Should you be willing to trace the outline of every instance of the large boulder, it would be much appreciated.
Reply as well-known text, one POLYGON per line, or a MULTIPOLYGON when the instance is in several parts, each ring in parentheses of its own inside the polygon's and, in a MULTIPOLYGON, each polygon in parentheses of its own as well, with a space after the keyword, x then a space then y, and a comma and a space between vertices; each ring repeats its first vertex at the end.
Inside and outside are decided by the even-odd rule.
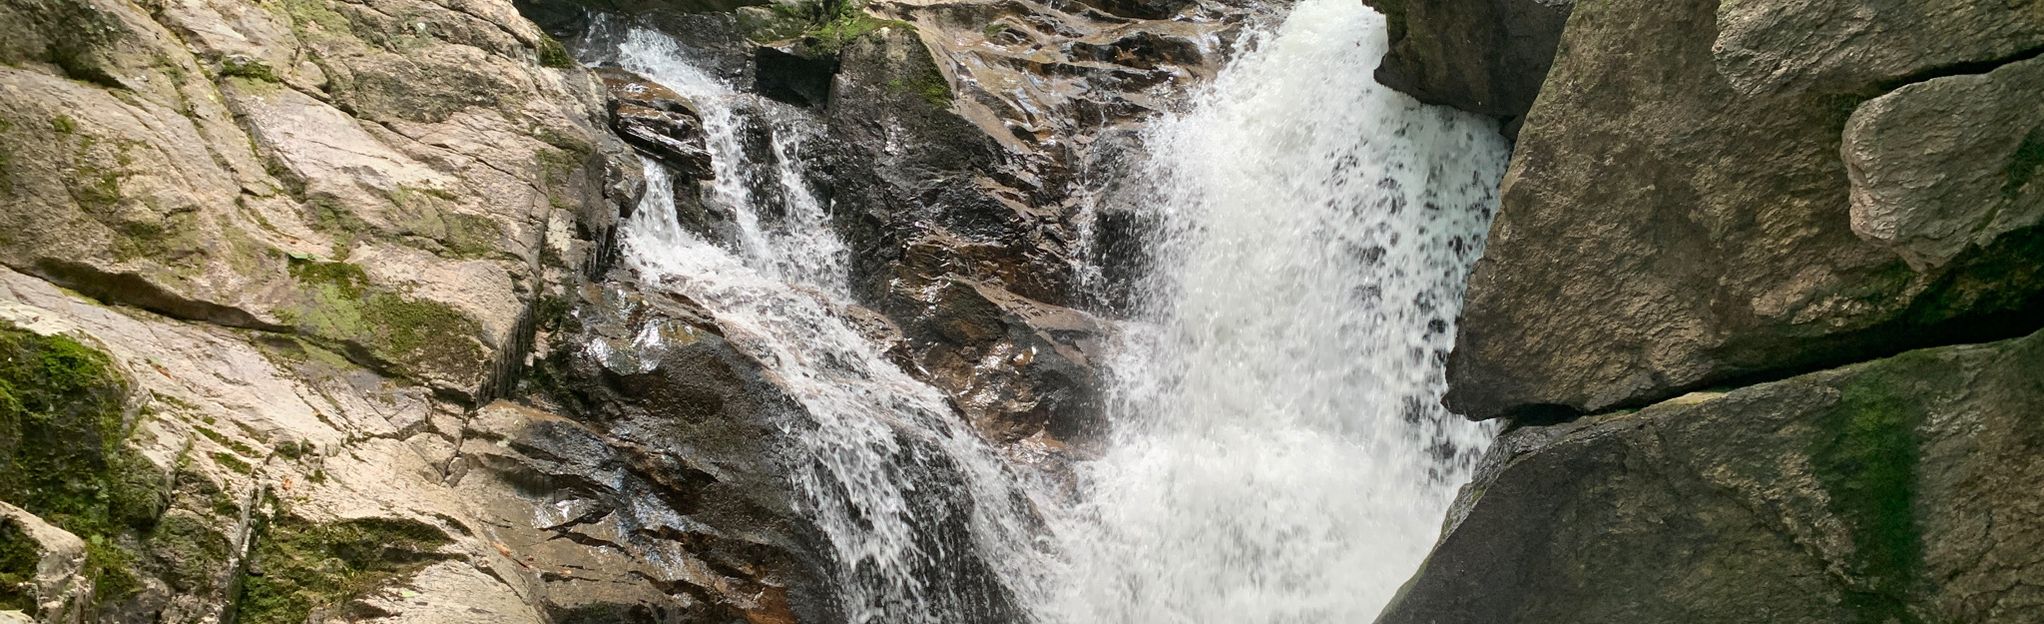
POLYGON ((2003 235, 2036 225, 2044 216, 2044 183, 2036 176, 2044 165, 2044 115, 2037 112, 2039 94, 2044 94, 2044 59, 2030 59, 1978 74, 1944 77, 1908 85, 1860 106, 1847 123, 1843 149, 1851 187, 1853 230, 1864 238, 1889 247, 1919 270, 1941 267, 1972 248, 1990 245, 2003 235))
POLYGON ((1917 80, 1938 75, 1974 72, 2033 52, 2044 44, 2044 5, 2040 0, 1946 0, 1932 4, 1902 0, 1732 0, 1719 3, 1716 12, 1716 39, 1712 49, 1719 71, 1735 89, 1743 93, 1786 91, 1868 92, 1893 86, 1898 80, 1917 80))
POLYGON ((1362 0, 1386 16, 1391 46, 1374 76, 1380 83, 1411 95, 1424 102, 1449 106, 1510 120, 1522 117, 1531 107, 1550 68, 1557 45, 1573 4, 1573 0, 1456 0, 1452 1, 1362 0))
MULTIPOLYGON (((2044 279, 2035 260, 2044 241, 2035 227, 1981 224, 1948 261, 1911 267, 1889 242, 1864 240, 1854 231, 1854 178, 1848 176, 1847 158, 1859 160, 1861 204, 1882 211, 1913 211, 1930 197, 1988 203, 1936 208, 1962 213, 2036 201, 2025 177, 2004 197, 2007 173, 1920 175, 1925 161, 1902 155, 1922 146, 1977 151, 1980 166, 2018 165, 2021 140, 1998 124, 2036 125, 2039 113, 2021 110, 2018 88, 1971 87, 1960 91, 1979 100, 1951 110, 1954 119, 1918 126, 1878 123, 1924 91, 1942 91, 1938 77, 1870 105, 1846 155, 1848 119, 1865 100, 1919 77, 1900 64, 1880 73, 1857 65, 1850 80, 1785 89, 1748 89, 1726 69, 1725 11, 1755 3, 1618 1, 1576 6, 1542 97, 1526 118, 1484 259, 1474 269, 1449 370, 1449 406, 1479 419, 1509 413, 1567 414, 1641 405, 1696 389, 1792 374, 1933 344, 2001 337, 2028 331, 2044 304, 2044 279), (1898 192, 1895 184, 1930 186, 1898 192)), ((2035 24, 2044 14, 2003 3, 2007 8, 1970 36, 1978 48, 1997 51, 2024 31, 2004 23, 2035 24)), ((1859 39, 1829 35, 1782 39, 1805 44, 1782 55, 1823 59, 1859 39)), ((1770 15, 1782 21, 1797 11, 1833 11, 1832 3, 1781 3, 1770 15)), ((2020 84, 2014 67, 1976 80, 2020 84)), ((1873 11, 1868 19, 1903 20, 1909 12, 1873 11)), ((1994 59, 1958 68, 1986 73, 1994 59)), ((1858 28, 1850 20, 1827 27, 1858 28)))
POLYGON ((1515 427, 1502 435, 1458 500, 1432 556, 1385 612, 1381 624, 1450 622, 1591 623, 1655 622, 1816 624, 1838 622, 2023 622, 2044 620, 2044 593, 2033 584, 2044 569, 2036 554, 2044 545, 2044 491, 2033 485, 2044 476, 2044 432, 2035 413, 2044 402, 2044 333, 1988 344, 1936 348, 1724 392, 1694 393, 1632 412, 1587 417, 1560 425, 1515 427))

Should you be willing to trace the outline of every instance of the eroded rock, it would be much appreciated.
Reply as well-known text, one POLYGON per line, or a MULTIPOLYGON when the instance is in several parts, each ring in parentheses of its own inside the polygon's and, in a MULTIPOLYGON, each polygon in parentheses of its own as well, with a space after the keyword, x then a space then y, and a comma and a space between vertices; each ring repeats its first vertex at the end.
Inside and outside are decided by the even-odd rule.
POLYGON ((594 70, 610 93, 611 128, 629 143, 666 164, 680 177, 706 180, 714 176, 710 154, 704 143, 702 120, 694 105, 667 87, 623 69, 605 67, 594 70))

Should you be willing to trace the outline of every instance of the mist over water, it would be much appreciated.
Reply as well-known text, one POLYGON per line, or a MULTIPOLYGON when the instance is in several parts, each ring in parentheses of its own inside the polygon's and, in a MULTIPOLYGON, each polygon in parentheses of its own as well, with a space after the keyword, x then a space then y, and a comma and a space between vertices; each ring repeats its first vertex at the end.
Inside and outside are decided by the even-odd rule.
POLYGON ((1123 197, 1152 218, 1150 273, 1139 281, 1136 320, 1127 324, 1109 378, 1115 434, 1106 456, 1081 467, 1083 502, 1058 514, 1055 525, 1066 560, 1049 613, 1065 622, 1185 623, 1367 622, 1373 618, 1431 548, 1448 504, 1491 432, 1440 409, 1441 357, 1450 346, 1464 277, 1479 253, 1508 151, 1491 120, 1414 102, 1370 79, 1386 48, 1382 19, 1351 0, 1303 0, 1275 31, 1251 35, 1247 50, 1179 115, 1158 120, 1147 131, 1148 155, 1123 197))

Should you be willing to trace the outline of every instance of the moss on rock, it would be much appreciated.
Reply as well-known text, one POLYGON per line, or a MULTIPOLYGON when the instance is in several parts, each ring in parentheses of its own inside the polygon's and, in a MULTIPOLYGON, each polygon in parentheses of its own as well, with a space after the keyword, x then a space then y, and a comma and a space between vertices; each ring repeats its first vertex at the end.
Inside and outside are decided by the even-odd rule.
POLYGON ((129 386, 106 355, 66 336, 44 336, 0 321, 0 500, 8 501, 87 541, 87 574, 94 579, 99 600, 120 600, 138 586, 130 569, 136 556, 122 543, 134 531, 148 529, 163 512, 167 495, 162 472, 124 444, 128 434, 124 406, 129 386))
POLYGON ((20 610, 33 614, 35 610, 35 592, 30 585, 35 576, 40 557, 37 547, 23 529, 9 519, 0 518, 0 610, 20 610))
POLYGON ((451 540, 437 528, 412 520, 375 518, 316 523, 286 514, 267 523, 260 531, 250 563, 252 568, 242 587, 237 621, 249 624, 296 624, 307 621, 315 610, 336 607, 448 557, 434 551, 451 540))
POLYGON ((479 323, 446 303, 416 298, 371 286, 365 272, 359 266, 342 262, 294 260, 290 271, 304 286, 301 304, 286 315, 307 335, 363 347, 371 358, 391 365, 401 374, 416 375, 430 370, 470 374, 486 364, 482 345, 472 337, 481 332, 479 323))
POLYGON ((1817 421, 1823 431, 1809 451, 1816 476, 1829 494, 1831 508, 1852 530, 1854 546, 1852 563, 1868 586, 1854 589, 1848 594, 1863 623, 1917 622, 1906 610, 1909 594, 1923 571, 1922 536, 1915 519, 1916 483, 1919 452, 1916 430, 1924 415, 1923 397, 1912 395, 1907 379, 1923 368, 1914 361, 1929 357, 1914 351, 1869 369, 1840 388, 1840 402, 1817 421))

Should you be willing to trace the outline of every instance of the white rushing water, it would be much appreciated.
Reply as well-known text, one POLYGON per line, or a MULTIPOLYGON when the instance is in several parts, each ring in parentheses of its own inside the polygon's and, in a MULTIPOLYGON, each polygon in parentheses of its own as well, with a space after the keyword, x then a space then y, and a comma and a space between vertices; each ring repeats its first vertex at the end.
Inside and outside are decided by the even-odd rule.
POLYGON ((792 163, 802 135, 792 112, 732 89, 689 65, 675 42, 655 32, 631 28, 618 48, 615 61, 683 94, 701 109, 716 171, 702 198, 732 212, 739 227, 733 251, 684 229, 677 221, 670 172, 649 159, 645 167, 649 190, 623 232, 624 255, 645 283, 687 296, 710 310, 732 345, 757 360, 802 409, 782 425, 793 451, 787 469, 805 514, 820 530, 837 565, 832 590, 850 622, 931 623, 990 621, 1008 604, 1003 578, 1019 578, 1041 558, 1026 536, 1032 533, 1026 501, 991 449, 951 412, 941 392, 905 374, 845 318, 845 246, 830 228, 826 214, 792 163), (773 134, 771 163, 745 153, 739 135, 755 122, 773 134), (763 180, 781 192, 762 197, 744 182, 763 180))
POLYGON ((1491 120, 1421 104, 1374 83, 1371 76, 1386 48, 1382 19, 1351 0, 1302 0, 1282 25, 1262 35, 1179 115, 1158 120, 1147 132, 1149 160, 1136 170, 1142 201, 1161 225, 1148 243, 1154 258, 1109 381, 1115 433, 1105 456, 1080 468, 1084 501, 1055 522, 1067 561, 1046 612, 1052 620, 1077 623, 1358 623, 1371 621, 1430 549, 1450 500, 1491 432, 1441 410, 1441 355, 1450 344, 1465 272, 1478 255, 1508 151, 1491 120))
POLYGON ((1031 518, 1031 502, 990 447, 952 413, 941 393, 897 368, 843 316, 848 302, 845 249, 794 163, 812 121, 735 90, 690 66, 675 43, 649 30, 628 29, 613 58, 686 96, 701 108, 716 170, 701 199, 733 216, 736 241, 708 241, 677 223, 669 172, 649 162, 649 192, 622 235, 626 259, 648 284, 687 296, 711 310, 735 347, 760 361, 801 406, 783 425, 793 451, 786 470, 837 563, 833 590, 851 622, 921 623, 1026 620, 1049 624, 1370 622, 1431 546, 1449 500, 1491 432, 1439 409, 1441 369, 1466 270, 1479 253, 1507 150, 1490 121, 1417 103, 1369 78, 1385 49, 1382 20, 1352 0, 1302 0, 1283 24, 1246 37, 1240 57, 1181 114, 1160 119, 1145 133, 1149 156, 1122 184, 1142 191, 1129 201, 1159 225, 1146 242, 1152 260, 1107 379, 1114 432, 1103 456, 1080 464, 1077 501, 1044 491, 1033 502, 1048 515, 1048 535, 1031 518), (746 154, 744 131, 770 131, 769 154, 746 154))

